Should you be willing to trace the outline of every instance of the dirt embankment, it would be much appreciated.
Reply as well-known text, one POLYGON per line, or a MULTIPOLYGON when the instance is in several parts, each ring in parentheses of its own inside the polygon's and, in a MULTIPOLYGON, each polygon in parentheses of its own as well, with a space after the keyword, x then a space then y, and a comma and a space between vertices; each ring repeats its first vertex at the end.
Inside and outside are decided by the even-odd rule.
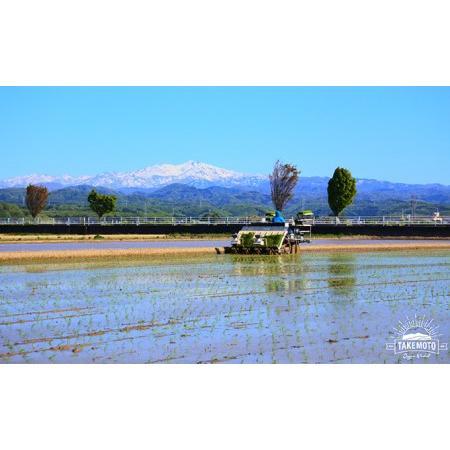
POLYGON ((145 248, 115 249, 97 249, 75 250, 39 251, 24 251, 0 252, 0 262, 15 261, 26 261, 47 262, 67 260, 88 260, 97 258, 102 259, 107 259, 129 257, 133 257, 137 258, 150 256, 181 255, 212 254, 217 254, 216 250, 212 247, 199 247, 195 248, 145 248))
POLYGON ((150 235, 129 234, 117 235, 65 235, 43 234, 38 235, 28 234, 0 234, 0 244, 12 244, 16 243, 20 244, 39 243, 81 242, 85 242, 96 241, 101 242, 105 241, 110 242, 133 242, 138 241, 147 242, 173 240, 209 240, 219 238, 229 238, 229 234, 212 234, 208 235, 204 234, 194 235, 150 235))
MULTIPOLYGON (((223 253, 223 248, 205 247, 185 248, 140 248, 118 249, 97 249, 75 250, 39 251, 22 251, 0 252, 0 262, 15 262, 25 261, 50 262, 68 260, 79 260, 129 258, 142 258, 154 256, 165 256, 184 255, 188 256, 223 253)), ((426 242, 384 243, 378 243, 374 241, 370 243, 358 244, 352 244, 350 240, 348 245, 344 244, 335 245, 331 243, 323 244, 306 244, 301 246, 300 253, 305 252, 321 252, 328 251, 339 252, 398 251, 432 249, 446 249, 450 250, 450 241, 435 241, 426 242)))

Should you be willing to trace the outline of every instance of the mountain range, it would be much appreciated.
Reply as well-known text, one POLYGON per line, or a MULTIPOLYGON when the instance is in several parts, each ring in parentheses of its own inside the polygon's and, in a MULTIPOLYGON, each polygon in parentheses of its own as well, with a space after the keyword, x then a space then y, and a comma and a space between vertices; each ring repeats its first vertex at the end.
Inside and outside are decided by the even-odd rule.
MULTIPOLYGON (((100 192, 116 194, 118 198, 118 213, 133 215, 150 215, 179 214, 196 216, 213 212, 222 215, 260 215, 271 208, 270 191, 268 176, 242 173, 224 169, 200 162, 189 161, 180 165, 161 164, 132 172, 116 173, 104 173, 99 175, 75 177, 68 175, 60 176, 38 175, 10 178, 0 182, 0 201, 23 208, 25 188, 28 184, 38 184, 47 186, 51 192, 47 212, 52 215, 89 214, 86 198, 90 190, 94 187, 100 192)), ((414 199, 417 214, 430 214, 438 208, 443 214, 450 214, 450 186, 438 184, 413 184, 397 183, 367 179, 357 179, 357 195, 353 205, 346 209, 346 215, 379 215, 409 213, 411 209, 411 200, 414 199)), ((313 209, 317 214, 326 215, 330 213, 327 202, 327 191, 328 177, 300 177, 293 200, 287 205, 286 212, 292 214, 301 209, 313 209)), ((14 210, 17 216, 19 210, 14 210)))
POLYGON ((91 176, 80 176, 76 177, 68 175, 56 176, 35 174, 10 178, 0 181, 0 188, 24 187, 30 184, 37 184, 44 185, 51 189, 58 189, 64 187, 82 185, 99 186, 119 190, 154 189, 176 183, 199 187, 219 186, 228 187, 255 187, 267 181, 267 177, 259 175, 251 175, 221 168, 201 162, 189 161, 177 165, 165 164, 150 166, 143 169, 129 172, 109 172, 91 176))

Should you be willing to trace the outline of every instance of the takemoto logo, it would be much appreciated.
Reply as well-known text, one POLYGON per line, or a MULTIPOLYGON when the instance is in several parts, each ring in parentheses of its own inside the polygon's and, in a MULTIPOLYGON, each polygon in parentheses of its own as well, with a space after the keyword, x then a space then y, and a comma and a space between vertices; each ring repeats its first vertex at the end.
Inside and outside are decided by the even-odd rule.
POLYGON ((393 328, 397 338, 392 342, 386 344, 386 350, 392 351, 396 354, 402 354, 402 358, 410 360, 416 358, 429 358, 432 354, 439 355, 440 351, 448 350, 448 344, 440 342, 439 338, 441 335, 438 331, 439 327, 433 324, 433 319, 429 320, 425 319, 425 317, 419 318, 416 316, 412 319, 407 318, 406 322, 399 321, 398 326, 393 328))

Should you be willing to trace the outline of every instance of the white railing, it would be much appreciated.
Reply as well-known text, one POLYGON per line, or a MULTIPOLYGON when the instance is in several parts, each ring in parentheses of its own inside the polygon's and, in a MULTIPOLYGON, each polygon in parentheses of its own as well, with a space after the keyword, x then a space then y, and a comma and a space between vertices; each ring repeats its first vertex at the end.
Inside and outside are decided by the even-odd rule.
MULTIPOLYGON (((69 217, 47 218, 38 218, 34 220, 30 218, 0 218, 0 225, 15 225, 36 224, 59 225, 91 225, 95 224, 108 225, 180 225, 203 224, 217 225, 218 224, 227 224, 246 225, 258 222, 264 222, 264 218, 255 216, 237 217, 232 216, 226 217, 108 217, 100 219, 92 217, 69 217)), ((308 221, 314 225, 382 225, 443 225, 450 224, 450 216, 442 216, 438 219, 428 216, 418 216, 414 217, 402 216, 375 216, 341 217, 337 220, 335 217, 321 216, 308 221)))
POLYGON ((15 225, 36 224, 59 225, 91 225, 95 224, 108 225, 173 225, 208 224, 214 225, 217 224, 234 224, 245 225, 259 221, 261 221, 261 218, 253 217, 171 217, 108 217, 100 219, 91 217, 69 217, 47 218, 38 218, 34 220, 30 218, 0 218, 0 225, 15 224, 15 225))
POLYGON ((394 225, 437 225, 450 224, 450 217, 446 216, 441 216, 437 218, 430 216, 417 216, 413 217, 407 216, 389 216, 369 216, 347 217, 341 217, 337 219, 336 217, 328 217, 326 216, 314 218, 311 223, 316 224, 341 225, 387 225, 385 226, 394 225))

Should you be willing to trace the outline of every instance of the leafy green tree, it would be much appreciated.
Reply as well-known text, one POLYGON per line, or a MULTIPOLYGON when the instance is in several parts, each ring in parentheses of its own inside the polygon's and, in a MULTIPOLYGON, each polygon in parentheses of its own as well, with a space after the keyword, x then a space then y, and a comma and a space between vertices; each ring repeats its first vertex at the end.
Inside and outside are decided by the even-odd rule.
POLYGON ((0 218, 20 218, 24 216, 24 212, 20 207, 16 205, 3 202, 0 202, 0 218))
POLYGON ((114 211, 116 207, 117 197, 113 195, 104 195, 98 193, 93 189, 90 193, 88 197, 88 201, 91 209, 97 214, 100 220, 105 214, 110 213, 114 211))
POLYGON ((339 167, 335 169, 333 176, 329 181, 328 186, 328 201, 330 208, 337 217, 348 205, 352 204, 352 203, 356 193, 356 180, 352 175, 350 171, 344 168, 339 167))
POLYGON ((216 210, 209 210, 209 211, 204 213, 201 217, 202 219, 213 218, 222 218, 223 216, 223 214, 221 214, 216 210))

